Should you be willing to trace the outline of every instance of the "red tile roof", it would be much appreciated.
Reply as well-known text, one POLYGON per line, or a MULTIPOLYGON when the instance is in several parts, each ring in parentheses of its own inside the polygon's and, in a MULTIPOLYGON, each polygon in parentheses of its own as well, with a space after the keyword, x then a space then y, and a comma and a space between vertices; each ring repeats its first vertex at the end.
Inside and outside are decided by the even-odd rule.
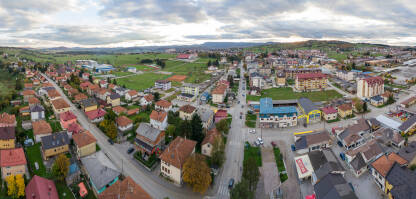
POLYGON ((227 117, 228 113, 227 115, 227 110, 220 109, 222 110, 218 110, 215 114, 215 117, 227 117))
POLYGON ((100 194, 99 193, 98 199, 151 199, 151 196, 142 188, 133 181, 131 177, 127 176, 123 181, 119 180, 115 183, 106 189, 100 194))
POLYGON ((95 137, 88 131, 86 131, 81 133, 75 134, 72 137, 74 141, 74 142, 79 148, 83 147, 92 143, 95 143, 97 141, 95 137))
POLYGON ((337 110, 335 108, 331 107, 325 107, 322 109, 322 113, 323 112, 326 114, 332 114, 337 113, 337 110))
POLYGON ((56 187, 53 181, 45 178, 40 177, 36 175, 35 175, 25 188, 26 198, 27 199, 59 199, 59 198, 56 187))
POLYGON ((16 148, 14 149, 5 149, 0 151, 0 166, 3 167, 8 167, 22 165, 26 165, 27 162, 26 161, 25 152, 24 154, 23 148, 16 148))
POLYGON ((4 124, 13 125, 17 122, 16 121, 15 115, 10 114, 6 113, 1 113, 0 116, 0 124, 4 124))
POLYGON ((221 135, 216 128, 214 128, 209 131, 208 130, 204 139, 201 144, 202 145, 206 144, 207 143, 213 144, 215 140, 218 136, 222 136, 221 135))
POLYGON ((153 101, 154 97, 152 94, 147 94, 149 95, 144 96, 144 99, 148 102, 153 101))
POLYGON ((168 101, 164 100, 160 100, 156 102, 155 105, 161 107, 166 108, 170 108, 168 107, 172 106, 172 103, 168 101))
POLYGON ((35 95, 35 91, 31 90, 24 90, 26 91, 22 91, 21 93, 24 97, 25 96, 35 95))
POLYGON ((383 78, 382 78, 378 76, 373 76, 375 77, 369 77, 364 79, 364 81, 365 81, 369 84, 371 85, 376 84, 384 84, 383 78))
POLYGON ((54 90, 49 90, 48 92, 48 96, 49 98, 53 98, 60 97, 61 96, 57 90, 53 89, 54 90))
POLYGON ((150 115, 150 119, 155 120, 161 122, 163 122, 167 116, 167 113, 164 111, 159 111, 153 110, 151 114, 150 115))
POLYGON ((75 134, 81 132, 83 129, 78 123, 74 122, 75 123, 71 123, 68 127, 67 131, 72 133, 75 134))
POLYGON ((72 111, 66 111, 68 112, 61 113, 59 116, 61 120, 66 121, 72 120, 77 118, 74 113, 70 112, 72 111))
POLYGON ((298 74, 295 76, 299 79, 305 79, 320 78, 326 78, 326 75, 321 73, 300 73, 302 74, 298 74))
POLYGON ((371 164, 374 169, 384 177, 386 176, 389 171, 392 167, 395 162, 399 163, 401 165, 407 164, 408 163, 405 159, 393 152, 388 155, 384 155, 375 160, 372 164, 371 164))
POLYGON ((52 105, 56 108, 54 109, 61 109, 70 107, 70 106, 64 99, 60 98, 52 101, 51 100, 52 105))
POLYGON ((343 104, 339 106, 338 105, 338 109, 342 110, 343 111, 344 111, 352 110, 352 108, 351 104, 347 103, 345 104, 343 104))
POLYGON ((122 126, 122 127, 126 126, 130 124, 132 124, 132 120, 128 118, 125 116, 121 116, 117 118, 116 121, 116 122, 118 126, 122 126))
POLYGON ((179 59, 190 59, 188 58, 192 55, 190 54, 178 54, 176 58, 179 59))
POLYGON ((190 113, 189 114, 195 111, 196 108, 193 106, 189 105, 185 105, 181 107, 180 108, 179 110, 186 113, 190 113))
POLYGON ((128 116, 135 114, 137 114, 139 112, 139 108, 133 108, 135 109, 128 110, 127 113, 128 116))
POLYGON ((212 91, 212 94, 225 94, 225 92, 227 88, 227 86, 223 84, 222 84, 218 86, 212 91))
POLYGON ((28 103, 31 105, 36 104, 40 104, 40 103, 39 99, 35 97, 32 97, 28 99, 28 103))
POLYGON ((44 120, 40 120, 38 121, 32 122, 33 132, 33 133, 36 137, 36 135, 48 134, 52 133, 52 129, 49 123, 44 120))
POLYGON ((127 109, 123 107, 119 106, 115 106, 117 107, 113 107, 112 110, 117 114, 126 113, 127 111, 127 109))
POLYGON ((180 137, 176 137, 164 151, 160 156, 160 159, 176 167, 181 169, 183 164, 186 160, 192 153, 195 147, 197 142, 192 140, 187 139, 180 137))
POLYGON ((97 109, 95 110, 89 111, 85 113, 90 120, 96 119, 97 118, 102 117, 107 113, 102 109, 97 109))
POLYGON ((138 94, 139 93, 135 90, 129 90, 128 93, 130 96, 134 96, 138 94))

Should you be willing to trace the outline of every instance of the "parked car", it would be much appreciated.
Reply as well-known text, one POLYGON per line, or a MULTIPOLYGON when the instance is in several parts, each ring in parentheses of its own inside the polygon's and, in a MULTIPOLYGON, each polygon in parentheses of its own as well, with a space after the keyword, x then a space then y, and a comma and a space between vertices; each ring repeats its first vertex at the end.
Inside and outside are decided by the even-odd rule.
POLYGON ((134 148, 132 147, 128 149, 127 152, 129 154, 133 153, 134 152, 134 148))
POLYGON ((112 145, 114 145, 114 141, 112 139, 108 139, 108 142, 112 145))
POLYGON ((294 151, 296 151, 296 148, 294 144, 291 145, 291 150, 294 151))
POLYGON ((234 184, 234 180, 232 177, 229 181, 228 188, 231 189, 232 189, 234 184))
POLYGON ((257 140, 262 146, 264 143, 262 139, 263 138, 258 137, 257 140))
POLYGON ((337 144, 341 147, 343 147, 343 145, 341 141, 337 141, 337 144))
POLYGON ((341 152, 340 154, 340 158, 345 161, 346 158, 344 153, 341 152))

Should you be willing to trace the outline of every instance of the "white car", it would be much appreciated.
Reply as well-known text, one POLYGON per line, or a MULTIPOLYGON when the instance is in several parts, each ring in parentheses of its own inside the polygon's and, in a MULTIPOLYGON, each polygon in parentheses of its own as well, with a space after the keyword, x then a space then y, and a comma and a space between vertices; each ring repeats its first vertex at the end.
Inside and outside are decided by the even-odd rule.
POLYGON ((256 133, 256 129, 249 129, 249 133, 254 134, 256 133))
POLYGON ((262 139, 263 138, 258 137, 257 140, 259 144, 260 142, 260 145, 263 145, 264 143, 262 139))

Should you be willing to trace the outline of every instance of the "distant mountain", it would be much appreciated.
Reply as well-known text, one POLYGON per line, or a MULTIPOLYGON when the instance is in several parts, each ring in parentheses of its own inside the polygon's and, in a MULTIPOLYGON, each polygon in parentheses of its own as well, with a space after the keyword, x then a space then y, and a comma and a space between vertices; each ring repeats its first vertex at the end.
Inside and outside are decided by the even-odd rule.
POLYGON ((93 52, 98 53, 96 52, 107 53, 133 53, 150 52, 148 51, 156 52, 160 52, 164 51, 168 49, 175 49, 178 51, 204 49, 202 50, 217 49, 240 48, 244 48, 269 44, 273 43, 263 43, 241 42, 206 42, 202 44, 188 45, 182 45, 160 46, 153 46, 131 47, 123 48, 119 47, 115 48, 85 48, 77 47, 71 48, 63 47, 59 47, 40 49, 41 51, 52 52, 93 52))

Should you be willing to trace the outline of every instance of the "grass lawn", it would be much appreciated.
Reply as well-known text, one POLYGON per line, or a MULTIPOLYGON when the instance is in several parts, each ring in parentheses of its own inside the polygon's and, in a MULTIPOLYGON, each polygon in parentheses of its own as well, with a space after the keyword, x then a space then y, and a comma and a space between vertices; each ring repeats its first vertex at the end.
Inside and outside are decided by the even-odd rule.
POLYGON ((246 116, 246 120, 245 122, 246 126, 251 128, 255 128, 256 125, 257 115, 253 114, 247 114, 246 116))
POLYGON ((202 60, 204 61, 197 60, 194 62, 187 62, 172 60, 168 60, 164 69, 163 70, 165 71, 172 72, 177 75, 186 75, 189 77, 184 81, 187 83, 198 83, 202 82, 211 78, 211 74, 205 74, 204 71, 207 70, 207 63, 206 65, 207 60, 202 60))
POLYGON ((171 84, 172 87, 181 87, 182 85, 182 83, 180 82, 172 81, 171 84))
POLYGON ((250 101, 259 101, 261 97, 262 98, 266 97, 270 97, 274 100, 281 100, 298 99, 302 97, 306 97, 313 101, 327 101, 333 99, 340 98, 343 96, 334 90, 321 91, 305 92, 295 92, 289 87, 286 88, 274 88, 268 89, 261 91, 261 96, 257 96, 247 95, 247 100, 250 101))
POLYGON ((60 199, 75 199, 75 198, 71 191, 66 185, 65 183, 56 181, 55 183, 58 193, 60 199))
POLYGON ((117 84, 121 86, 125 84, 126 88, 137 90, 143 90, 153 86, 155 81, 158 80, 165 79, 169 76, 168 75, 152 73, 144 73, 146 74, 137 75, 124 78, 121 78, 117 79, 117 84))
POLYGON ((179 91, 175 93, 174 94, 169 96, 165 98, 165 100, 170 101, 171 101, 175 99, 176 99, 177 95, 178 95, 182 92, 179 91))
POLYGON ((25 149, 26 153, 26 156, 30 165, 31 173, 32 175, 35 174, 42 177, 49 177, 52 175, 49 173, 47 173, 46 168, 43 163, 43 161, 40 149, 40 143, 38 143, 34 145, 25 149), (39 166, 39 169, 37 170, 36 171, 35 162, 37 162, 39 166))
POLYGON ((250 145, 244 149, 244 161, 247 161, 250 156, 254 157, 256 161, 257 166, 260 167, 262 166, 262 161, 260 147, 254 147, 250 145))
POLYGON ((143 71, 147 71, 154 70, 156 69, 148 66, 142 65, 135 65, 130 67, 134 67, 138 70, 143 71))
POLYGON ((118 77, 129 75, 134 73, 128 72, 120 71, 118 72, 113 72, 112 74, 118 77))

